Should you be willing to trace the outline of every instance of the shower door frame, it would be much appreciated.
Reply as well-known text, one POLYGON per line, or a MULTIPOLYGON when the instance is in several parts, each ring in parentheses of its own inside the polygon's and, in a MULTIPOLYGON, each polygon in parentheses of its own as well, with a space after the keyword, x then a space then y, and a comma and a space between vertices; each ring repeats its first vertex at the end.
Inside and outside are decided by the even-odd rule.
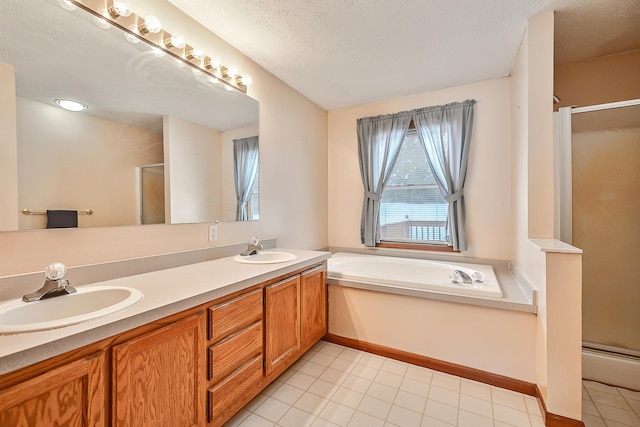
POLYGON ((640 99, 633 99, 624 101, 600 104, 582 107, 561 107, 554 114, 554 191, 555 205, 554 219, 555 223, 554 230, 554 238, 573 245, 572 226, 572 160, 571 156, 572 142, 571 116, 574 114, 634 106, 640 105, 640 99))
MULTIPOLYGON (((573 245, 572 226, 573 203, 572 196, 572 134, 571 119, 574 114, 634 106, 640 105, 640 98, 617 102, 600 104, 582 107, 561 107, 554 114, 554 188, 555 208, 554 217, 555 225, 554 230, 555 238, 569 244, 573 245)), ((640 357, 640 351, 624 348, 621 353, 622 348, 591 342, 583 341, 583 348, 587 348, 636 358, 640 357)))

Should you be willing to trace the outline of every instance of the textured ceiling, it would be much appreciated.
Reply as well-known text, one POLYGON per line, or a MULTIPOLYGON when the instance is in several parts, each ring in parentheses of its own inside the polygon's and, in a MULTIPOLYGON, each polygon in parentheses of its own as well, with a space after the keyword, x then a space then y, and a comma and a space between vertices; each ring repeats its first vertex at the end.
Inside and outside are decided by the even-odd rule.
POLYGON ((577 2, 567 9, 557 11, 555 17, 555 46, 554 51, 556 64, 568 63, 632 50, 640 49, 640 0, 601 0, 599 1, 585 1, 577 2))
POLYGON ((329 110, 377 101, 504 76, 510 73, 528 18, 545 11, 559 10, 560 34, 567 46, 558 58, 565 62, 609 53, 622 43, 628 49, 638 47, 638 0, 322 0, 169 0, 282 80, 325 109, 329 110), (636 33, 635 41, 629 41, 630 33, 636 33))

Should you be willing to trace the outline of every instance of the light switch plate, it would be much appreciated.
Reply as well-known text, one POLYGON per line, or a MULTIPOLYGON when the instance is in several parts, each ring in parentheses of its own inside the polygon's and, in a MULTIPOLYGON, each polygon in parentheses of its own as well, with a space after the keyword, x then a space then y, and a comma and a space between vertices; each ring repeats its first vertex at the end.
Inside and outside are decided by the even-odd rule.
POLYGON ((217 225, 210 225, 209 227, 208 240, 211 241, 216 241, 217 239, 218 234, 217 225))

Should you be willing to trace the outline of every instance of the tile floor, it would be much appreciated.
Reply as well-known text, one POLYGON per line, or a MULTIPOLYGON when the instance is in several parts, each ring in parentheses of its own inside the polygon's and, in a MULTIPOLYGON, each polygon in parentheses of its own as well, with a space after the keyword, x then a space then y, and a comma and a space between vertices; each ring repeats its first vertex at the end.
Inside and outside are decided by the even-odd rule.
POLYGON ((506 426, 537 427, 544 426, 536 398, 382 357, 321 341, 227 423, 224 427, 317 427, 321 426, 392 427, 432 426, 437 427, 502 427, 506 426))
POLYGON ((629 426, 640 427, 640 392, 632 391, 605 385, 600 383, 584 380, 582 392, 583 400, 583 420, 586 427, 625 427, 629 426))

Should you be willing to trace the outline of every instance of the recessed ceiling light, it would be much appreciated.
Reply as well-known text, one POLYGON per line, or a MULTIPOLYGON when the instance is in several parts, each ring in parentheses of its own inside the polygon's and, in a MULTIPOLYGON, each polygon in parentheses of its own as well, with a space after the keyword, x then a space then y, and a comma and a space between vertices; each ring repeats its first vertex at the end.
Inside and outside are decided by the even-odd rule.
POLYGON ((79 102, 71 100, 63 99, 57 99, 56 98, 55 103, 61 107, 67 110, 76 112, 84 110, 88 108, 87 106, 79 102))

